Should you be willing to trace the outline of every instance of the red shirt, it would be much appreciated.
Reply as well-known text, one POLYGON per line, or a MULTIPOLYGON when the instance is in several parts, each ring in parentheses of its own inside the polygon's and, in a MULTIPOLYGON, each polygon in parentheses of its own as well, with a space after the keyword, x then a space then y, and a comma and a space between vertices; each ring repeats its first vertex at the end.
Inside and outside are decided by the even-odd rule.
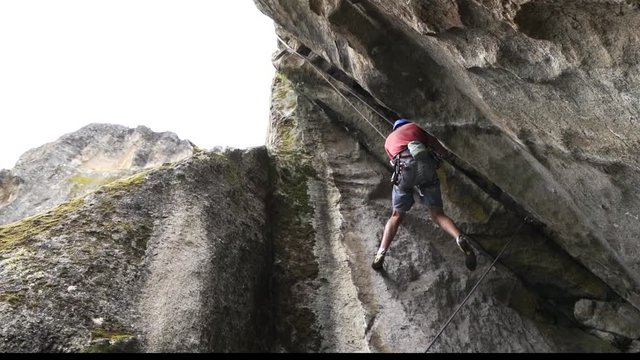
POLYGON ((406 149, 409 142, 414 141, 419 141, 426 145, 439 150, 440 146, 436 139, 430 136, 421 128, 415 123, 409 123, 399 127, 388 136, 385 142, 385 149, 390 159, 394 159, 394 156, 406 149))

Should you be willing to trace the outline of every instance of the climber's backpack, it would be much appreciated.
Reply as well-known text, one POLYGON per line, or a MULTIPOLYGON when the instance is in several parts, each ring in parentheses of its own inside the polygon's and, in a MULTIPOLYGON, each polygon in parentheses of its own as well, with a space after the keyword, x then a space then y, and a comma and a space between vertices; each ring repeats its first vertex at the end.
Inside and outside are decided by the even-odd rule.
POLYGON ((413 158, 419 161, 435 161, 435 169, 439 168, 442 162, 441 156, 430 148, 421 142, 417 141, 411 141, 408 145, 408 149, 411 154, 413 158))
POLYGON ((413 158, 417 160, 426 160, 428 156, 432 156, 432 153, 429 148, 426 147, 422 142, 416 141, 412 141, 408 143, 408 149, 413 158))

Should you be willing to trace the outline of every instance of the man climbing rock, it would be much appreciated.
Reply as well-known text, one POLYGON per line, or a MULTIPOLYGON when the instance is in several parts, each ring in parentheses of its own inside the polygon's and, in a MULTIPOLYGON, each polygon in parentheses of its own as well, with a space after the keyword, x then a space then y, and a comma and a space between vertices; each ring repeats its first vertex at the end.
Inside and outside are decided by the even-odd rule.
POLYGON ((418 195, 421 203, 429 209, 432 220, 455 239, 457 245, 465 255, 465 266, 472 271, 476 268, 476 258, 467 236, 461 232, 451 218, 444 213, 440 187, 440 182, 436 171, 440 162, 440 158, 447 158, 451 156, 450 152, 442 146, 438 140, 414 123, 405 119, 399 119, 394 123, 393 130, 385 142, 385 149, 394 167, 392 198, 393 212, 385 227, 381 243, 372 263, 373 269, 378 270, 382 269, 386 253, 406 213, 414 204, 414 190, 418 195))

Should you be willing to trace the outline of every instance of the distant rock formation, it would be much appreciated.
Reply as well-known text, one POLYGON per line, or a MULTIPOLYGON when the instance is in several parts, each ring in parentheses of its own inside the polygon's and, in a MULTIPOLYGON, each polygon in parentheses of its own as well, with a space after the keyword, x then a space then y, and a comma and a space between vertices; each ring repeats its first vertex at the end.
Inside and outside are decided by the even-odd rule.
POLYGON ((193 153, 193 148, 189 141, 180 139, 173 133, 156 133, 143 126, 132 129, 120 125, 102 124, 91 124, 75 132, 65 135, 53 142, 31 150, 22 155, 12 170, 0 172, 0 224, 6 224, 43 211, 74 197, 82 195, 112 181, 145 169, 184 159, 193 153))

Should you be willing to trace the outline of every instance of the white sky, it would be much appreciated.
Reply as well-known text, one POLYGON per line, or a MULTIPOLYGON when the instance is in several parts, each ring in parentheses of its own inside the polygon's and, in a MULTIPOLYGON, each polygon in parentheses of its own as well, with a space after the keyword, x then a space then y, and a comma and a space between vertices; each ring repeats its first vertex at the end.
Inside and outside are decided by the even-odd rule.
POLYGON ((112 123, 132 127, 144 125, 157 132, 170 131, 206 149, 219 145, 242 148, 263 145, 266 137, 271 83, 274 73, 271 56, 277 47, 273 22, 259 11, 252 0, 0 0, 0 168, 10 169, 25 151, 55 140, 90 123, 112 123))

